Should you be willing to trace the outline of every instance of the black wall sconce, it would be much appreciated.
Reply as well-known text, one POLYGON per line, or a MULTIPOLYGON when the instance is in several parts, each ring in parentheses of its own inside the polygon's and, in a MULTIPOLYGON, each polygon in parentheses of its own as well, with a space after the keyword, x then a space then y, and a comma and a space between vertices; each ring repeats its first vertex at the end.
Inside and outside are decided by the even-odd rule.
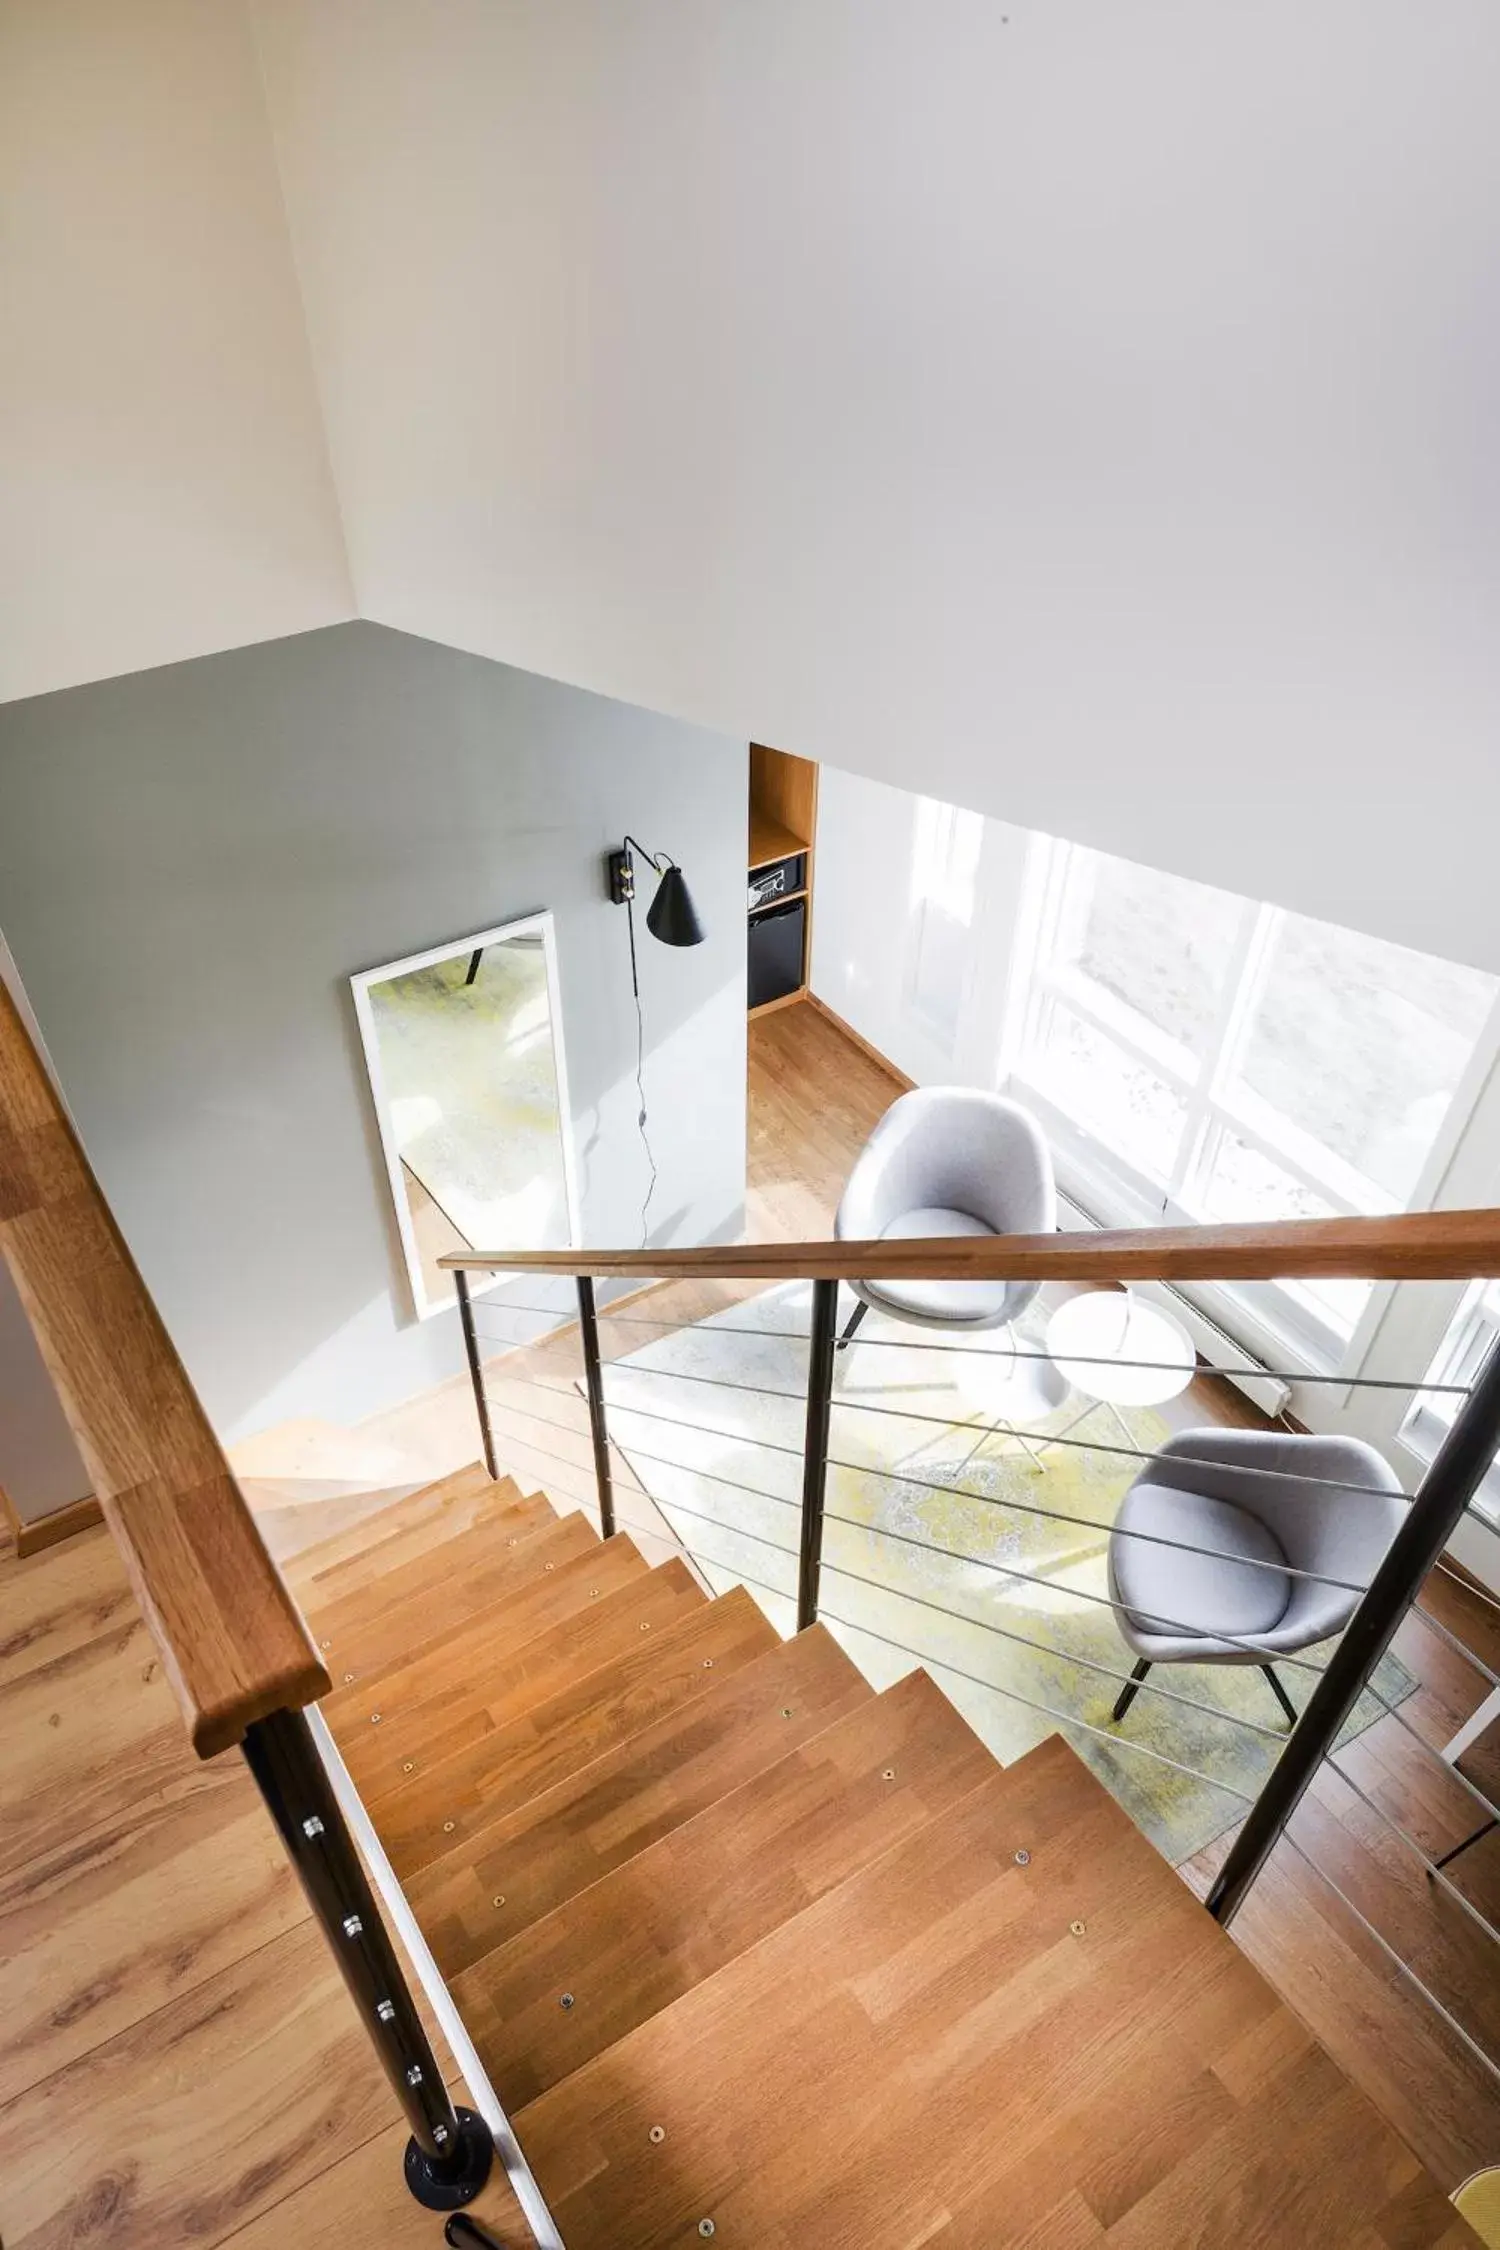
MULTIPOLYGON (((661 943, 684 948, 702 943, 705 935, 680 867, 666 855, 652 854, 627 834, 621 848, 607 855, 609 894, 612 903, 632 908, 636 896, 634 855, 637 851, 659 876, 657 891, 646 914, 646 927, 661 943)), ((630 919, 633 978, 634 974, 633 912, 630 919)))

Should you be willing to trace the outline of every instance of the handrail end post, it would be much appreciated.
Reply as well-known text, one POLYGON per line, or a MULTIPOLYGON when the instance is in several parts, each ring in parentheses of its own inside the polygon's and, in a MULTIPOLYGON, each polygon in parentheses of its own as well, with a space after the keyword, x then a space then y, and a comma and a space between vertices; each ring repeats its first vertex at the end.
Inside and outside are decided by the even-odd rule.
POLYGON ((809 1350, 797 1618, 798 1632, 817 1622, 837 1323, 838 1281, 820 1278, 814 1281, 809 1350))
POLYGON ((500 1473, 494 1442, 477 1332, 475 1327, 468 1274, 463 1267, 454 1268, 456 1293, 467 1361, 479 1423, 485 1467, 492 1480, 498 1481, 500 1473))
POLYGON ((575 1278, 596 1486, 602 1536, 607 1539, 615 1535, 616 1526, 607 1423, 607 1410, 603 1387, 594 1284, 591 1276, 581 1275, 575 1278))

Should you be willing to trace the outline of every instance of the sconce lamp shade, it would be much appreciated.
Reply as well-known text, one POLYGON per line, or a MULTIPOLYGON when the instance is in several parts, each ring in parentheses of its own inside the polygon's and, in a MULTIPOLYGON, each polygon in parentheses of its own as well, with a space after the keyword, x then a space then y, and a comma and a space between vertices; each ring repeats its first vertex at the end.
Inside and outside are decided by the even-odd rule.
POLYGON ((646 916, 647 929, 659 942, 678 947, 696 946, 704 941, 704 932, 681 870, 675 865, 668 865, 662 874, 657 889, 646 916))

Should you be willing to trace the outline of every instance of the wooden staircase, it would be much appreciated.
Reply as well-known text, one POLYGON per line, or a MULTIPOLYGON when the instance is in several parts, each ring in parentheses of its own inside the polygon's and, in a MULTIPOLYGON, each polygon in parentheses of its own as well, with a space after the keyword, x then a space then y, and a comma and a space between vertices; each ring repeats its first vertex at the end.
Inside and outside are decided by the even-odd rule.
POLYGON ((335 1683, 323 1711, 570 2250, 640 2250, 712 2239, 735 2250, 945 2250, 1230 2249, 1452 2250, 1475 2239, 1435 2187, 1059 1737, 1004 1770, 922 1671, 877 1695, 821 1625, 784 1644, 743 1589, 711 1600, 680 1561, 651 1570, 627 1536, 601 1543, 587 1522, 474 1467, 423 1489, 286 1566, 335 1683), (1381 2155, 1355 2172, 1336 2153, 1352 2144, 1381 2155))

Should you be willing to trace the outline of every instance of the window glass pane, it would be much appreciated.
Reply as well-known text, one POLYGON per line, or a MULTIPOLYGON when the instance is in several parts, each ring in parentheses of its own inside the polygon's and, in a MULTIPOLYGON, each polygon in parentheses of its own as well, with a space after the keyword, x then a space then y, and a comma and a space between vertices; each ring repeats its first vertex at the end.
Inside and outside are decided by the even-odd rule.
POLYGON ((1269 961, 1237 1070, 1243 1084, 1318 1144, 1404 1205, 1409 1198, 1483 1025, 1497 986, 1489 975, 1342 928, 1288 914, 1278 916, 1269 961))
POLYGON ((1171 1174, 1185 1120, 1185 1105, 1179 1096, 1142 1062, 1060 1003, 1050 1003, 1028 1060, 1037 1085, 1071 1118, 1093 1134, 1110 1150, 1156 1181, 1165 1183, 1171 1174))
POLYGON ((1195 1050, 1211 1028, 1219 1009, 1246 902, 1232 895, 1128 861, 1091 854, 1079 854, 1076 866, 1077 899, 1070 900, 1063 919, 1071 940, 1063 955, 1172 1038, 1195 1050))
MULTIPOLYGON (((1211 1221, 1271 1222, 1287 1219, 1318 1219, 1339 1216, 1338 1209, 1260 1151, 1226 1128, 1219 1133, 1206 1181, 1193 1199, 1200 1207, 1200 1215, 1211 1221)), ((1369 1296, 1371 1284, 1361 1280, 1321 1279, 1289 1285, 1344 1335, 1351 1332, 1369 1296)))

